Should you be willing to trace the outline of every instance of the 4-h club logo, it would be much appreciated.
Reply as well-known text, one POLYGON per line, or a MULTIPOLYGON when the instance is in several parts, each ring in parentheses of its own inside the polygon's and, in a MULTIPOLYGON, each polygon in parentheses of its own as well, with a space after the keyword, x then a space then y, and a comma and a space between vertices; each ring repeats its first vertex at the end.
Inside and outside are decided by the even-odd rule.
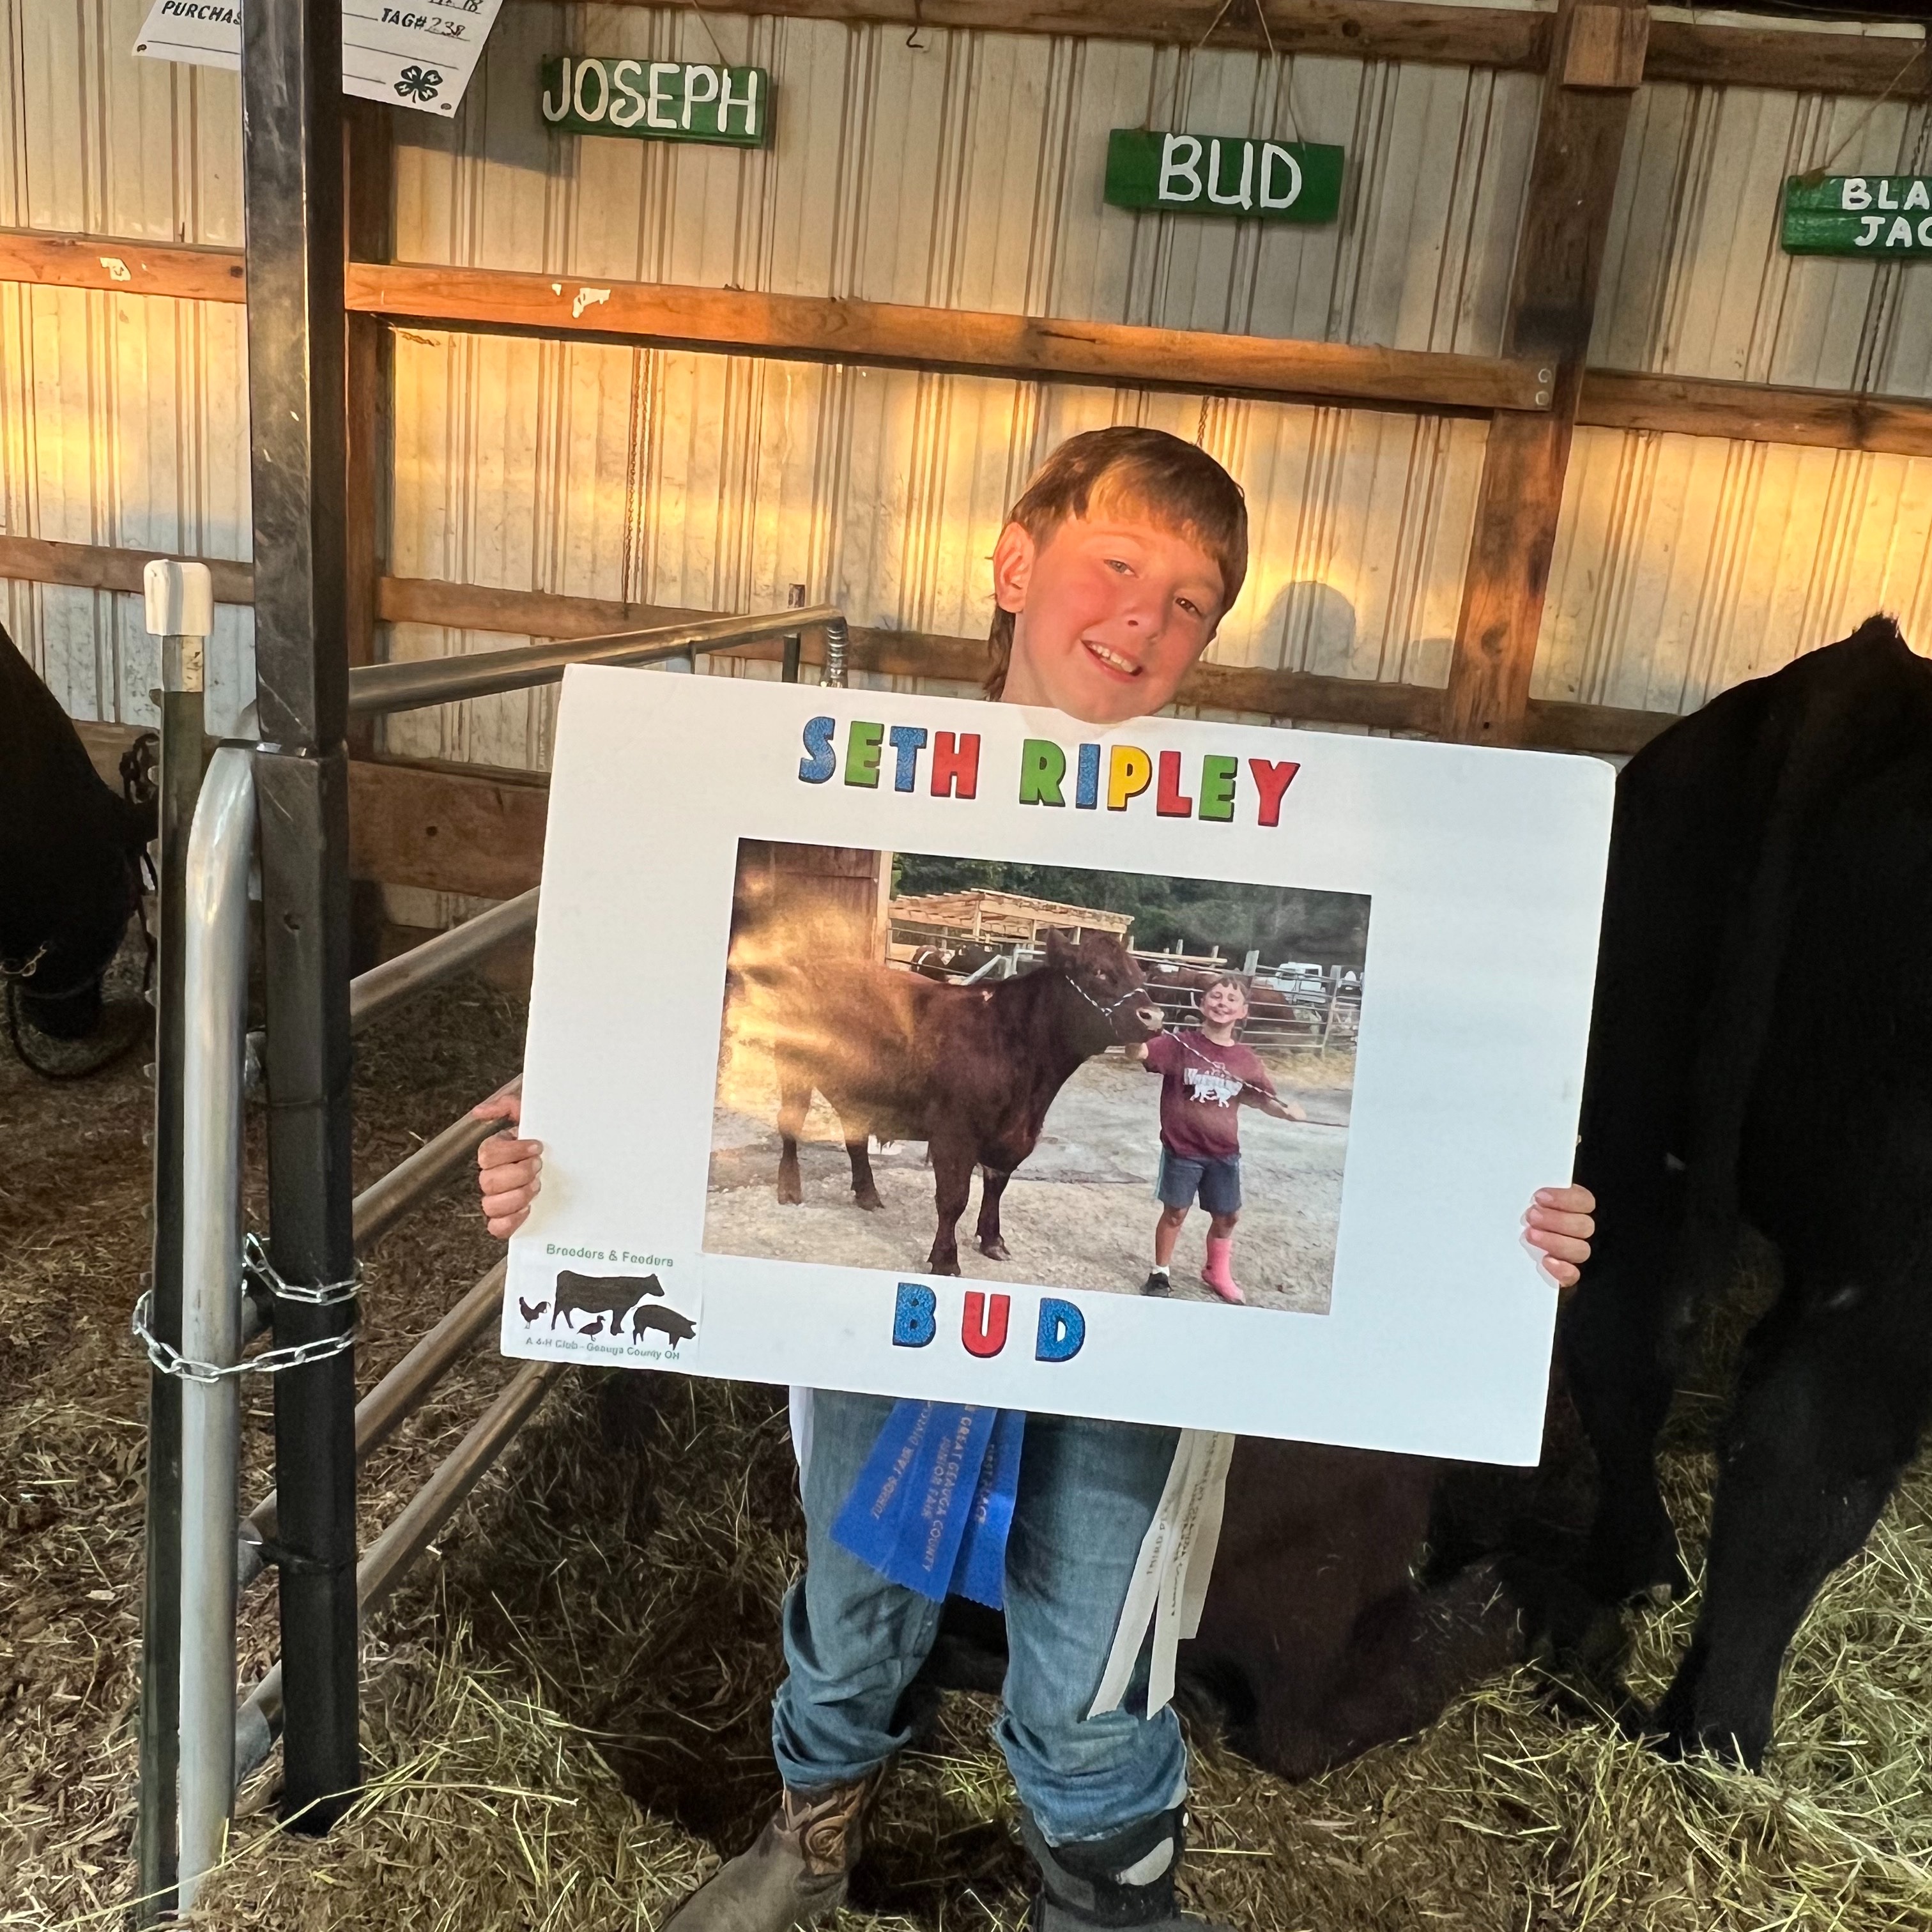
POLYGON ((426 70, 418 64, 404 68, 394 90, 406 99, 412 98, 426 102, 435 98, 442 83, 443 77, 434 68, 426 70))

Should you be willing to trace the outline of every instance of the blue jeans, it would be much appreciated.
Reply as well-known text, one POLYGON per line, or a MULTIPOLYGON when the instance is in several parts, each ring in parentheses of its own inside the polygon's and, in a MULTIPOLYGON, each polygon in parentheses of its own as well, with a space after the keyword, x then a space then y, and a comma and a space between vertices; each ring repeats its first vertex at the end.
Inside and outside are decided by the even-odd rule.
MULTIPOLYGON (((1089 1719, 1141 1542, 1156 1509, 1178 1438, 1172 1429, 1044 1414, 1029 1415, 1006 1559, 1006 1610, 1010 1657, 998 1738, 1022 1798, 1051 1844, 1101 1836, 1179 1804, 1186 1790, 1184 1748, 1172 1708, 1144 1715, 1147 1646, 1120 1708, 1089 1719)), ((884 1578, 831 1540, 830 1529, 892 1406, 886 1398, 821 1390, 817 1394, 804 1497, 808 1534, 807 1570, 787 1594, 782 1616, 788 1674, 775 1700, 772 1746, 782 1781, 795 1790, 859 1780, 904 1744, 910 1732, 892 1726, 899 1698, 923 1664, 937 1635, 941 1606, 884 1578)))

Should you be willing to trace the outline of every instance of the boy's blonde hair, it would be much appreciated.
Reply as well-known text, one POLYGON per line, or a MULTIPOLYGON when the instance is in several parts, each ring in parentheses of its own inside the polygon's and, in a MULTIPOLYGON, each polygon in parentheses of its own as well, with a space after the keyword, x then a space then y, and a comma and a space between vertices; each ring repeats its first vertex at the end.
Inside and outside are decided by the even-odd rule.
MULTIPOLYGON (((1223 586, 1221 615, 1232 608, 1245 578, 1247 562, 1247 519, 1243 492, 1223 467, 1201 448, 1164 431, 1131 426, 1118 426, 1076 434, 1059 446, 1036 472, 1006 520, 1024 529, 1036 545, 1045 546, 1064 523, 1100 509, 1137 511, 1158 528, 1193 543, 1219 567, 1223 586)), ((1015 614, 998 608, 988 634, 992 662, 984 688, 988 698, 998 700, 1006 682, 1014 635, 1015 614)))

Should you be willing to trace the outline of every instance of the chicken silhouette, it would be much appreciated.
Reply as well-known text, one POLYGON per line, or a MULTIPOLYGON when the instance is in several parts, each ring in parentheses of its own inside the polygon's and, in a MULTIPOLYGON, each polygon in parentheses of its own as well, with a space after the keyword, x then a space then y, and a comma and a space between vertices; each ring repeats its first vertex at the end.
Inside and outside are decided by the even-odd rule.
POLYGON ((546 1302, 541 1302, 533 1304, 519 1297, 518 1305, 524 1319, 526 1324, 532 1324, 547 1311, 549 1304, 546 1302))

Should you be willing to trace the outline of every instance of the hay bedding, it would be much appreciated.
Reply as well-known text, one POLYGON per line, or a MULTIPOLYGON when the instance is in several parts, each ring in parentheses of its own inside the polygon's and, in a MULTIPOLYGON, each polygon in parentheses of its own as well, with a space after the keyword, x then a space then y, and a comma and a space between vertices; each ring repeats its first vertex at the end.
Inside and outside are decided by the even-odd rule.
MULTIPOLYGON (((319 1844, 274 1828, 272 1766, 245 1798, 230 1868, 208 1888, 202 1922, 224 1928, 586 1928, 653 1925, 696 1876, 754 1836, 771 1798, 766 1712, 778 1666, 773 1610, 796 1559, 798 1525, 778 1392, 620 1373, 563 1386, 367 1636, 366 1794, 350 1820, 319 1844)), ((1600 1725, 1563 1718, 1533 1671, 1464 1698, 1426 1736, 1297 1787, 1256 1772, 1198 1734, 1191 1904, 1266 1932, 1752 1928, 1932 1930, 1932 1477, 1922 1465, 1860 1558, 1831 1582, 1793 1649, 1768 1776, 1667 1766, 1600 1725)), ((128 1281, 141 1264, 144 1088, 133 1066, 87 1088, 48 1089, 0 1060, 0 1116, 18 1126, 0 1182, 0 1926, 71 1925, 124 1899, 132 1789, 143 1377, 122 1340, 128 1281)), ((937 1928, 1018 1924, 1025 1880, 986 1700, 953 1696, 890 1782, 851 1918, 937 1928)), ((371 1174, 501 1077, 516 1058, 517 1016, 480 988, 365 1040, 359 1070, 366 1118, 386 1117, 358 1150, 371 1174)), ((488 1249, 453 1201, 389 1238, 370 1268, 368 1372, 379 1372, 488 1261, 488 1249)), ((467 1424, 503 1371, 487 1355, 469 1365, 370 1469, 365 1534, 467 1424)), ((1680 1522, 1700 1522, 1711 1474, 1708 1400, 1690 1404, 1673 1435, 1666 1470, 1680 1522)), ((1643 1695, 1660 1690, 1695 1603, 1656 1618, 1641 1632, 1633 1678, 1643 1695)), ((252 1670, 272 1647, 272 1589, 251 1594, 243 1640, 252 1670)), ((250 1458, 265 1463, 266 1406, 250 1415, 250 1458)))

